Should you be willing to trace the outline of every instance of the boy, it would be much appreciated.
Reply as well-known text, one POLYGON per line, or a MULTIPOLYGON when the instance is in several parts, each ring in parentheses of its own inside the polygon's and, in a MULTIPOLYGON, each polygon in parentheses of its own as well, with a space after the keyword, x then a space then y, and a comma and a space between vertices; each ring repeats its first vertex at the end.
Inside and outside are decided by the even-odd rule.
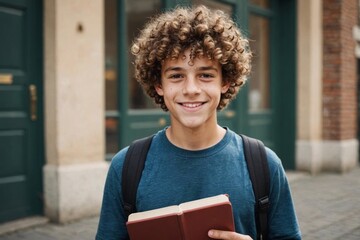
MULTIPOLYGON (((252 186, 244 157, 242 138, 230 129, 219 126, 217 122, 217 111, 222 109, 235 97, 250 71, 251 54, 247 41, 231 19, 221 11, 213 11, 203 6, 190 9, 181 8, 165 13, 150 21, 133 44, 132 51, 136 58, 135 63, 136 77, 147 93, 164 111, 169 111, 171 122, 170 126, 156 133, 149 150, 138 189, 136 205, 138 211, 144 211, 225 193, 229 195, 233 207, 236 232, 209 230, 208 236, 213 239, 256 239, 256 227, 254 215, 254 198, 252 186)), ((268 221, 268 239, 301 239, 288 183, 281 162, 273 151, 266 149, 270 173, 270 205, 268 221)), ((126 220, 122 204, 121 183, 122 166, 128 147, 115 155, 110 166, 105 187, 101 215, 96 239, 127 239, 126 220)))

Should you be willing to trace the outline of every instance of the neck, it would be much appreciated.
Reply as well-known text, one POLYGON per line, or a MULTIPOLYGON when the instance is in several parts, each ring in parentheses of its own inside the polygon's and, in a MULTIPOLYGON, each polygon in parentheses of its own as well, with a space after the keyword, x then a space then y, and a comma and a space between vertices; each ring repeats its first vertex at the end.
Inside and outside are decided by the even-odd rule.
POLYGON ((178 147, 189 150, 199 150, 203 149, 208 148, 220 142, 226 133, 226 130, 217 124, 213 128, 205 127, 201 127, 194 129, 182 128, 178 128, 171 126, 166 130, 166 135, 170 142, 178 147))

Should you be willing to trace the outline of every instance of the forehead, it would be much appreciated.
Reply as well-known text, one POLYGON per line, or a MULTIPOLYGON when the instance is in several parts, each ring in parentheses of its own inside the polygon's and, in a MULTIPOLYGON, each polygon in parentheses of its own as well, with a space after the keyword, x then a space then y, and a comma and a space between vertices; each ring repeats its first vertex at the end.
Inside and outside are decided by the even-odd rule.
POLYGON ((209 57, 202 56, 198 56, 193 59, 191 59, 190 54, 190 50, 186 50, 185 52, 181 53, 177 59, 165 59, 162 64, 162 69, 164 70, 170 67, 178 67, 187 69, 189 68, 193 68, 195 69, 205 67, 212 67, 216 69, 220 69, 222 67, 221 66, 217 60, 213 60, 208 58, 209 57))

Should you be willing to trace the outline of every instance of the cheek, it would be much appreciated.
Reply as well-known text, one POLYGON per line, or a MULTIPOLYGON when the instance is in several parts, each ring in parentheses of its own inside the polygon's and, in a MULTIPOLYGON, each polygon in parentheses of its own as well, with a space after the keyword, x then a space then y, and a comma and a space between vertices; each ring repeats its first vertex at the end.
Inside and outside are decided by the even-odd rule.
POLYGON ((175 97, 176 93, 176 91, 171 87, 170 87, 165 90, 167 91, 163 91, 163 95, 162 96, 164 97, 164 101, 166 99, 171 99, 175 97))
POLYGON ((211 95, 215 96, 215 95, 220 97, 223 90, 222 89, 220 86, 206 86, 202 89, 211 95))
POLYGON ((166 95, 171 96, 175 95, 175 91, 176 92, 173 87, 169 87, 167 90, 167 91, 166 95))

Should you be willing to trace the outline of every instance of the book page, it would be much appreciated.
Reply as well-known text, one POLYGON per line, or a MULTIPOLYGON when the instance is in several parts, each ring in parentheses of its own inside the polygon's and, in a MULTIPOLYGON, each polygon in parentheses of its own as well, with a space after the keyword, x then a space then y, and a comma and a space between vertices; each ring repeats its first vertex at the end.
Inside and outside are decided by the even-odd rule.
POLYGON ((142 220, 151 218, 155 217, 164 216, 168 215, 181 214, 181 210, 180 210, 179 206, 170 206, 162 208, 147 211, 141 212, 133 213, 129 215, 128 222, 142 220))
POLYGON ((224 195, 219 195, 211 197, 210 197, 192 201, 183 203, 179 205, 182 211, 186 211, 194 209, 212 205, 216 205, 222 203, 228 203, 229 201, 229 200, 228 196, 224 195))

